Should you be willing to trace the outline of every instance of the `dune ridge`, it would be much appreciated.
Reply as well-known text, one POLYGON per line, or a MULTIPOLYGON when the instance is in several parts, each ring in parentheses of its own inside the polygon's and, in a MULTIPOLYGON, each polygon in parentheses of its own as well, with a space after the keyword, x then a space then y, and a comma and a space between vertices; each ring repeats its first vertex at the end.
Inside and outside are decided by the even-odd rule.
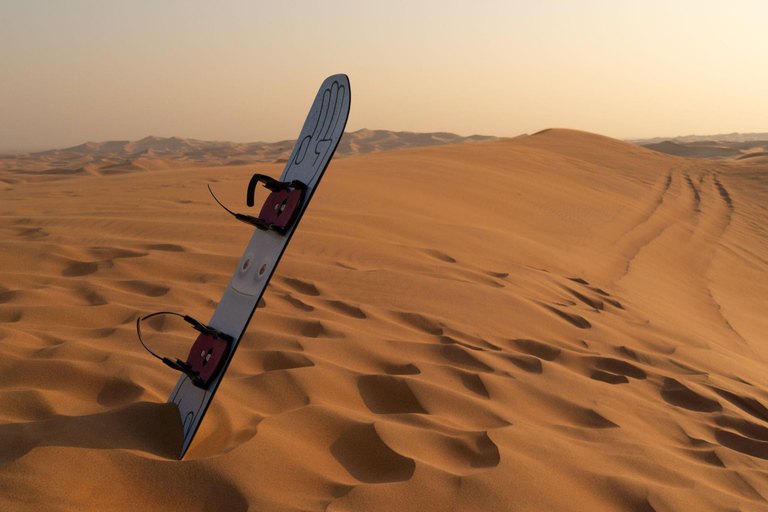
POLYGON ((762 156, 768 151, 768 133, 731 133, 703 136, 692 135, 669 138, 658 137, 649 139, 637 139, 628 141, 649 149, 670 155, 689 158, 724 159, 733 159, 752 158, 762 156))
POLYGON ((714 141, 729 143, 742 143, 756 141, 768 141, 768 132, 757 132, 745 133, 733 132, 726 134, 704 135, 689 135, 673 137, 657 137, 646 139, 632 139, 627 141, 640 145, 658 143, 668 141, 685 144, 708 144, 714 141))
POLYGON ((701 141, 686 143, 667 141, 658 143, 642 144, 643 147, 667 154, 689 158, 724 159, 737 159, 752 158, 766 155, 766 149, 768 149, 768 140, 755 140, 744 142, 716 141, 701 141))
MULTIPOLYGON (((182 432, 165 400, 177 376, 142 350, 133 331, 137 315, 165 308, 208 319, 251 233, 211 202, 205 185, 210 182, 224 202, 242 205, 245 184, 253 172, 280 175, 280 164, 158 169, 151 173, 91 174, 13 182, 0 191, 0 352, 0 509, 33 510, 45 504, 56 510, 587 510, 591 511, 764 510, 768 496, 768 337, 768 165, 760 159, 700 160, 674 157, 610 138, 573 130, 551 129, 523 138, 372 153, 333 161, 273 280, 185 461, 173 460, 182 432)), ((194 335, 169 319, 148 325, 147 338, 158 352, 183 358, 194 335)))
MULTIPOLYGON (((24 182, 87 176, 111 176, 125 173, 199 167, 248 165, 258 163, 286 163, 295 144, 295 140, 272 142, 239 143, 226 141, 207 141, 187 138, 148 136, 137 141, 117 141, 89 142, 68 148, 26 153, 17 153, 0 154, 0 184, 12 184, 24 182)), ((385 151, 439 145, 498 140, 498 137, 477 135, 465 137, 446 132, 422 133, 362 129, 357 131, 344 133, 336 153, 336 158, 385 151)))

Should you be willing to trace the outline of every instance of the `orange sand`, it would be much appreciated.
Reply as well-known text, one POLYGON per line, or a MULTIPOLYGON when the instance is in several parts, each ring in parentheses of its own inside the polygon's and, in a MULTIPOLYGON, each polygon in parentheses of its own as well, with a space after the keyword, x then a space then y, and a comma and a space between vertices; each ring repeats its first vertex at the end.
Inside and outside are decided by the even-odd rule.
MULTIPOLYGON (((133 169, 118 175, 73 174, 26 180, 22 171, 3 170, 0 210, 0 510, 182 510, 186 511, 425 510, 571 511, 766 510, 768 458, 768 162, 761 158, 727 161, 681 159, 580 131, 550 130, 526 138, 378 153, 333 161, 274 278, 185 461, 175 461, 182 435, 175 406, 164 403, 178 376, 141 349, 133 330, 137 315, 168 308, 208 320, 252 232, 234 221, 207 196, 207 182, 226 203, 243 205, 247 179, 254 171, 279 176, 280 164, 201 168, 133 169)), ((183 358, 195 334, 171 320, 148 327, 149 338, 159 352, 183 358)))

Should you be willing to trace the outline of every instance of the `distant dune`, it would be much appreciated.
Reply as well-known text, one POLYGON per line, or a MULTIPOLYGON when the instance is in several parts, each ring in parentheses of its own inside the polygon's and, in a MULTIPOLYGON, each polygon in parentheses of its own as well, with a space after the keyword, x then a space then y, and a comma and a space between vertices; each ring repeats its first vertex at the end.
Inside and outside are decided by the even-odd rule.
MULTIPOLYGON (((134 335, 136 316, 163 309, 209 319, 253 230, 229 217, 209 197, 205 184, 213 184, 219 197, 245 213, 245 186, 254 172, 280 176, 282 163, 227 165, 254 159, 281 160, 291 144, 256 146, 169 139, 91 144, 30 157, 40 169, 3 168, 0 191, 0 510, 124 511, 522 511, 637 512, 767 510, 768 502, 768 162, 765 157, 719 160, 681 158, 590 133, 552 128, 524 138, 472 143, 451 134, 404 134, 366 130, 348 135, 341 150, 350 157, 333 160, 259 307, 185 461, 176 461, 183 434, 177 410, 165 402, 178 376, 143 350, 134 335)), ((147 326, 147 342, 164 355, 184 358, 196 334, 171 320, 147 326)))
POLYGON ((768 157, 768 152, 762 151, 759 151, 755 152, 751 152, 743 155, 738 158, 740 160, 755 158, 764 158, 768 157))
MULTIPOLYGON (((168 138, 149 136, 137 141, 121 141, 89 142, 68 148, 29 153, 0 155, 0 180, 4 172, 16 173, 18 179, 35 180, 37 176, 110 175, 143 170, 153 170, 186 167, 200 167, 262 163, 279 163, 287 161, 295 141, 241 143, 197 140, 174 137, 168 138)), ((358 131, 344 134, 337 152, 338 157, 428 146, 497 140, 497 137, 476 135, 465 137, 450 133, 420 133, 362 129, 358 131)))
POLYGON ((734 143, 760 141, 768 141, 768 132, 739 133, 735 133, 710 135, 691 135, 672 137, 658 137, 646 139, 632 139, 627 141, 638 145, 652 144, 669 141, 681 144, 697 143, 698 142, 711 143, 712 141, 734 143))
POLYGON ((756 133, 746 134, 735 133, 709 136, 687 136, 668 139, 659 138, 629 141, 647 148, 667 154, 689 158, 730 159, 737 159, 768 151, 768 133, 756 133))
POLYGON ((429 146, 498 140, 498 137, 477 135, 465 137, 446 132, 428 133, 397 132, 382 130, 370 130, 365 129, 354 132, 344 134, 337 153, 344 156, 394 150, 414 148, 429 146))

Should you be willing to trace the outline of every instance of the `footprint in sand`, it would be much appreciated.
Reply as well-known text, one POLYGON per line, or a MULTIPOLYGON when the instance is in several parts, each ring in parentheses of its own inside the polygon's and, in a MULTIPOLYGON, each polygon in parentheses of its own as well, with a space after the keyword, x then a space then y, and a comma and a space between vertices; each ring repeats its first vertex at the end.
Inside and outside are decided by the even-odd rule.
POLYGON ((579 292, 572 288, 565 286, 563 287, 571 294, 582 302, 595 309, 602 310, 604 309, 604 303, 607 303, 619 309, 624 309, 620 302, 610 297, 610 294, 599 288, 590 284, 586 281, 580 278, 567 278, 572 281, 584 285, 585 288, 601 296, 601 298, 591 297, 579 292))
POLYGON ((293 297, 289 292, 280 296, 285 300, 292 306, 297 309, 304 312, 309 312, 314 311, 315 307, 311 305, 307 304, 302 301, 298 299, 293 297))
POLYGON ((641 362, 647 364, 651 364, 651 361, 649 357, 635 350, 628 347, 621 345, 623 346, 616 347, 615 350, 620 356, 631 359, 637 362, 641 362))
POLYGON ((587 296, 570 287, 564 286, 563 288, 569 293, 581 302, 586 305, 596 310, 604 310, 604 302, 597 298, 587 296))
MULTIPOLYGON (((689 375, 709 375, 708 372, 680 362, 675 359, 670 358, 669 362, 674 365, 678 368, 682 370, 684 374, 689 375)), ((671 352, 672 353, 674 352, 674 348, 671 352)))
POLYGON ((310 338, 344 338, 346 335, 342 332, 333 331, 325 327, 320 321, 314 320, 305 321, 300 320, 293 323, 299 328, 299 335, 310 338))
POLYGON ((732 450, 754 457, 764 459, 768 459, 768 428, 743 419, 726 416, 722 416, 716 419, 716 423, 723 429, 715 429, 715 440, 721 445, 732 450))
POLYGON ((337 301, 327 301, 327 303, 331 308, 340 313, 346 316, 358 319, 366 319, 367 315, 358 307, 351 305, 341 301, 337 301))
POLYGON ((399 454, 386 445, 377 432, 374 424, 356 424, 347 428, 335 442, 330 447, 331 454, 349 473, 353 477, 363 483, 386 483, 407 481, 412 477, 415 470, 415 464, 414 460, 399 454))
POLYGON ((524 356, 507 356, 507 359, 516 366, 526 372, 536 374, 543 374, 543 368, 541 360, 535 357, 526 355, 524 356))
POLYGON ((671 405, 683 408, 688 410, 708 413, 721 411, 722 407, 719 402, 704 396, 690 389, 678 381, 672 378, 666 378, 661 389, 661 395, 664 400, 671 405))
POLYGON ((449 255, 440 251, 432 249, 424 249, 424 252, 430 256, 438 260, 449 263, 455 263, 458 261, 449 255))
POLYGON ((466 350, 459 346, 455 345, 447 345, 440 348, 440 353, 444 358, 450 362, 463 367, 477 371, 488 373, 491 373, 495 370, 467 352, 466 350))
POLYGON ((573 404, 566 413, 570 418, 578 427, 596 429, 619 428, 619 425, 609 420, 594 410, 586 408, 573 404))
POLYGON ((16 236, 21 237, 27 238, 29 240, 33 240, 49 236, 49 233, 44 230, 40 227, 36 227, 32 228, 16 228, 17 232, 16 236))
POLYGON ((717 429, 715 432, 715 438, 718 443, 727 448, 754 457, 764 459, 768 459, 768 442, 756 440, 740 435, 730 431, 717 429))
POLYGON ((284 370, 314 366, 314 362, 305 355, 298 353, 279 351, 270 352, 265 358, 262 364, 264 372, 280 370, 284 370))
POLYGON ((460 372, 459 376, 462 383, 465 388, 485 399, 489 399, 490 395, 481 377, 477 373, 460 372))
POLYGON ((290 287, 300 294, 311 296, 318 296, 321 294, 313 283, 307 282, 301 280, 290 278, 284 278, 283 281, 286 285, 290 287))
POLYGON ((0 304, 5 304, 11 302, 20 296, 19 290, 12 290, 4 289, 0 291, 0 304))
POLYGON ((96 306, 105 305, 109 302, 100 294, 94 290, 83 289, 78 292, 86 301, 90 306, 96 306))
POLYGON ((486 350, 480 347, 463 342, 449 336, 444 335, 439 337, 440 344, 451 345, 459 345, 475 351, 483 351, 486 350))
POLYGON ((421 373, 420 369, 414 364, 412 363, 394 364, 395 363, 385 365, 384 370, 388 375, 414 375, 421 373))
POLYGON ((599 357, 596 362, 596 367, 597 369, 641 380, 646 379, 647 375, 645 371, 638 367, 628 362, 613 358, 599 357))
POLYGON ((23 310, 20 308, 12 308, 6 307, 4 308, 0 308, 0 323, 15 323, 20 322, 23 317, 23 310))
POLYGON ((416 313, 404 312, 399 312, 394 314, 404 325, 412 329, 432 335, 440 336, 443 335, 443 327, 441 323, 435 320, 416 313))
POLYGON ((553 313, 570 324, 580 329, 588 329, 592 327, 591 323, 584 318, 578 315, 565 312, 557 308, 544 304, 542 304, 545 308, 553 313))
POLYGON ((618 375, 608 372, 601 371, 594 368, 590 374, 590 378, 594 380, 603 382, 614 385, 629 383, 629 379, 623 375, 618 375))
POLYGON ((750 397, 737 395, 737 394, 715 387, 710 386, 711 389, 720 396, 738 408, 754 417, 763 421, 768 422, 768 409, 760 403, 757 399, 750 397))
POLYGON ((485 432, 475 440, 476 450, 472 450, 470 466, 476 468, 490 468, 498 466, 500 462, 500 454, 497 446, 490 438, 487 432, 485 432))
POLYGON ((611 384, 624 384, 629 382, 628 377, 641 380, 647 377, 646 372, 640 368, 625 361, 611 358, 600 357, 596 359, 595 367, 590 375, 590 378, 611 384))
POLYGON ((511 339, 510 342, 516 349, 522 352, 547 361, 554 361, 561 353, 561 349, 542 342, 530 339, 511 339))
POLYGON ((358 378, 358 390, 366 406, 375 414, 428 414, 413 393, 407 381, 401 378, 385 375, 365 375, 358 378))
POLYGON ((443 330, 445 334, 440 337, 440 342, 444 344, 457 344, 476 351, 485 351, 489 350, 494 351, 501 351, 502 348, 489 342, 483 338, 476 336, 454 329, 444 326, 443 330))
POLYGON ((61 275, 64 277, 79 277, 93 274, 98 271, 99 266, 99 262, 72 262, 67 268, 63 270, 61 275))

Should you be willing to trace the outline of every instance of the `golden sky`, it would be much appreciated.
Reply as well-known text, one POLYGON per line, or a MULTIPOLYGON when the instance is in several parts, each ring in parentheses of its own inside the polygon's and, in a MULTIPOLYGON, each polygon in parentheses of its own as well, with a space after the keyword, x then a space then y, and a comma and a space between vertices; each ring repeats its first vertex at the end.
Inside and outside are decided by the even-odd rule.
POLYGON ((61 147, 89 140, 138 139, 148 134, 246 142, 260 140, 271 141, 296 137, 319 84, 328 74, 348 73, 352 88, 352 111, 347 130, 366 128, 512 136, 551 127, 577 128, 620 138, 768 131, 768 0, 630 1, 567 0, 475 1, 292 1, 222 0, 218 1, 0 0, 0 150, 61 147))

